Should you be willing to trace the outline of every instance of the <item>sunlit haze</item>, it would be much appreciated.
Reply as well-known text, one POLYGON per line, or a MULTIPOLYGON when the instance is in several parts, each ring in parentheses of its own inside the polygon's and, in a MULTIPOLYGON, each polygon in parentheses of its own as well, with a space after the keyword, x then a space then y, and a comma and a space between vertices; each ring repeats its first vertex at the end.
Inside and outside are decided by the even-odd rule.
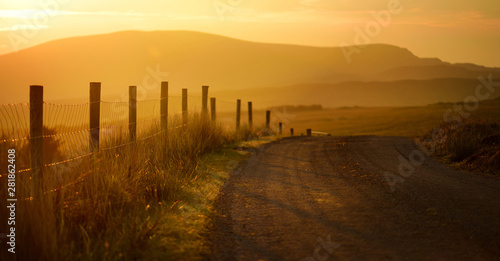
POLYGON ((0 202, 0 260, 146 260, 500 260, 500 0, 77 0, 0 0, 0 202))
POLYGON ((149 0, 137 1, 125 0, 119 1, 83 0, 2 0, 0 7, 0 55, 52 40, 80 35, 90 35, 129 30, 187 30, 204 32, 233 37, 239 39, 270 43, 285 43, 314 46, 334 46, 356 44, 355 39, 362 39, 357 34, 368 29, 372 36, 364 39, 370 41, 361 43, 385 43, 406 48, 419 57, 436 57, 452 63, 467 62, 494 67, 500 67, 500 2, 492 0, 462 1, 450 0, 433 1, 429 0, 412 1, 408 0, 277 0, 272 1, 252 0, 169 0, 163 1, 149 0), (379 28, 366 26, 375 21, 379 21, 379 28), (391 6, 398 11, 384 15, 391 6))

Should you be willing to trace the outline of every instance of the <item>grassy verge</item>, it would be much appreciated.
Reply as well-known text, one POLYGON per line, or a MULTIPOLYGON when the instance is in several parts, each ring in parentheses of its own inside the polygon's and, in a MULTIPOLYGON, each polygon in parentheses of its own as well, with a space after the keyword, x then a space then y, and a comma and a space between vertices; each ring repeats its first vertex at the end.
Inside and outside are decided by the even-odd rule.
MULTIPOLYGON (((439 127, 442 131, 440 134, 440 142, 435 143, 435 155, 448 164, 469 171, 478 172, 491 175, 500 176, 500 122, 491 119, 469 118, 457 124, 458 122, 444 123, 439 127)), ((432 140, 432 132, 425 135, 423 139, 432 140)))
POLYGON ((251 148, 255 148, 276 139, 270 137, 234 143, 226 146, 221 150, 207 155, 201 161, 199 172, 203 178, 187 187, 188 196, 182 201, 170 212, 165 216, 172 221, 163 226, 164 231, 175 232, 173 237, 171 233, 167 238, 168 242, 165 244, 168 248, 167 252, 171 255, 165 260, 201 260, 203 254, 207 254, 209 250, 205 235, 208 231, 209 219, 214 210, 213 205, 221 190, 225 182, 229 177, 231 172, 242 162, 247 159, 250 154, 248 152, 237 149, 242 147, 251 148))

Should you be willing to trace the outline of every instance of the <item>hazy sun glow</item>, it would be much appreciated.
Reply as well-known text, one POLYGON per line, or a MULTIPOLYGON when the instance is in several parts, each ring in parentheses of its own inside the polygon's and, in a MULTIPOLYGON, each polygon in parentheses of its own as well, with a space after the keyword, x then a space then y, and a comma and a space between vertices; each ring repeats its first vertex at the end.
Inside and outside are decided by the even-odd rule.
POLYGON ((500 43, 500 2, 493 0, 465 1, 444 0, 439 2, 428 0, 415 1, 403 0, 352 1, 310 0, 276 0, 272 1, 254 0, 193 0, 173 1, 145 0, 140 2, 129 0, 113 1, 83 0, 51 0, 7 1, 3 0, 0 9, 0 54, 6 53, 32 46, 51 40, 79 35, 87 35, 129 30, 191 30, 219 34, 246 40, 319 46, 338 46, 342 43, 353 44, 359 28, 362 32, 370 22, 378 22, 377 14, 387 11, 390 5, 399 7, 400 11, 391 15, 380 27, 370 39, 370 43, 386 43, 406 47, 420 57, 437 57, 450 62, 471 62, 489 66, 500 66, 500 54, 497 50, 500 43), (13 44, 11 39, 16 36, 23 37, 19 42, 13 44))

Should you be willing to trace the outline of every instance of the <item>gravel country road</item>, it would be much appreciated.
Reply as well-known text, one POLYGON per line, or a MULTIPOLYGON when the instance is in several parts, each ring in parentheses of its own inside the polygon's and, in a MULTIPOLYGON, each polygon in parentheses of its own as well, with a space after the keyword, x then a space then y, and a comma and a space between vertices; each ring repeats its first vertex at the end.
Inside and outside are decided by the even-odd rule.
POLYGON ((213 218, 212 232, 209 236, 212 252, 206 259, 211 260, 500 260, 500 180, 490 177, 458 171, 429 158, 409 177, 392 192, 383 175, 385 171, 398 172, 399 154, 407 158, 416 147, 412 139, 399 137, 360 136, 356 137, 304 137, 288 138, 266 145, 240 166, 226 183, 216 205, 218 212, 213 218))

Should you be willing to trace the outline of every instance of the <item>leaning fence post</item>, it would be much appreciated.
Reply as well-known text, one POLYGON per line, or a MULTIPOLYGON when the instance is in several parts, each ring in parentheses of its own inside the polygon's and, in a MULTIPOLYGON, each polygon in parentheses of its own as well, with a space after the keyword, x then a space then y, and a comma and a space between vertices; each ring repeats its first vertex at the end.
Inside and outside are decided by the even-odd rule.
POLYGON ((137 87, 135 86, 130 86, 129 89, 129 130, 130 142, 136 142, 137 132, 137 87))
POLYGON ((279 133, 281 136, 282 132, 282 122, 279 122, 279 133))
POLYGON ((266 111, 266 128, 269 132, 270 130, 270 123, 271 111, 267 110, 269 111, 266 111))
POLYGON ((240 129, 240 125, 241 109, 241 100, 239 99, 237 99, 237 103, 236 116, 236 129, 237 131, 240 129))
POLYGON ((214 124, 216 121, 216 99, 217 98, 213 97, 210 99, 211 107, 211 119, 214 124))
POLYGON ((43 162, 43 86, 33 85, 30 88, 30 138, 29 142, 30 146, 30 154, 32 174, 35 183, 34 194, 37 198, 43 190, 43 168, 42 170, 43 162))
POLYGON ((202 117, 205 119, 209 118, 208 117, 208 94, 209 86, 202 86, 202 117))
POLYGON ((248 102, 248 117, 249 127, 251 131, 253 127, 253 117, 252 106, 252 102, 250 102, 252 101, 248 102))
POLYGON ((186 125, 187 125, 188 119, 188 89, 182 89, 182 110, 183 124, 186 125))
POLYGON ((160 122, 161 128, 161 132, 163 132, 162 136, 166 136, 168 128, 168 82, 161 82, 161 102, 160 106, 161 120, 160 118, 161 124, 160 122))
POLYGON ((101 82, 91 82, 90 85, 90 140, 89 145, 91 153, 99 150, 99 141, 100 119, 100 110, 101 88, 101 82))

